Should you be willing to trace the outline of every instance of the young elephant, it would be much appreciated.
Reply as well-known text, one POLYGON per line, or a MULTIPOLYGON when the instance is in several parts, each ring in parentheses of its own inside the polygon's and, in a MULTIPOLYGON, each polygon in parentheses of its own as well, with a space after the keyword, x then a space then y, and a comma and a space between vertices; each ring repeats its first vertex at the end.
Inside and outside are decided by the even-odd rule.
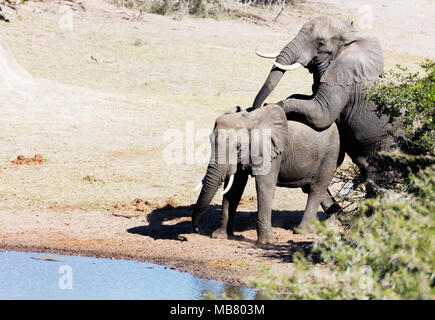
POLYGON ((233 237, 233 227, 234 215, 250 174, 256 178, 257 202, 258 207, 257 224, 258 244, 272 243, 276 240, 272 232, 271 219, 272 203, 276 186, 292 188, 301 187, 303 191, 309 195, 303 218, 296 230, 302 232, 307 231, 311 220, 315 218, 320 204, 328 214, 339 208, 327 190, 336 168, 339 154, 339 137, 337 128, 334 124, 322 131, 317 131, 304 124, 294 121, 288 121, 282 108, 277 105, 267 105, 255 110, 242 110, 238 107, 220 116, 217 120, 211 137, 213 153, 204 178, 201 192, 194 207, 192 217, 193 230, 197 231, 198 222, 220 185, 225 182, 222 210, 221 226, 213 233, 212 237, 233 237), (236 150, 233 162, 228 156, 231 150, 236 150), (224 135, 231 131, 236 139, 229 139, 224 135))

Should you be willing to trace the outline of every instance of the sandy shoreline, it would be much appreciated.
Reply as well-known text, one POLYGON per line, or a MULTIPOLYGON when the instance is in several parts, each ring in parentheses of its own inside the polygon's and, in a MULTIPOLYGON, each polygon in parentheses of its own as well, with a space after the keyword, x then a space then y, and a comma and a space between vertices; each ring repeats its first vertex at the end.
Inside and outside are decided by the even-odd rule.
POLYGON ((254 215, 241 209, 239 215, 242 221, 236 224, 237 240, 213 239, 208 236, 215 226, 219 215, 217 210, 208 213, 214 218, 200 225, 200 234, 191 233, 190 218, 186 216, 188 210, 184 207, 171 207, 166 209, 173 218, 154 227, 144 216, 127 218, 111 212, 96 212, 73 211, 65 213, 28 210, 0 211, 0 246, 1 250, 29 251, 133 260, 161 264, 182 271, 189 272, 199 277, 246 285, 249 279, 256 276, 259 269, 265 262, 274 269, 284 272, 291 272, 290 253, 295 250, 305 248, 310 242, 310 237, 305 235, 295 235, 289 228, 292 222, 300 218, 300 212, 279 212, 274 218, 274 231, 278 238, 278 243, 272 245, 260 247, 255 244, 256 236, 254 215))

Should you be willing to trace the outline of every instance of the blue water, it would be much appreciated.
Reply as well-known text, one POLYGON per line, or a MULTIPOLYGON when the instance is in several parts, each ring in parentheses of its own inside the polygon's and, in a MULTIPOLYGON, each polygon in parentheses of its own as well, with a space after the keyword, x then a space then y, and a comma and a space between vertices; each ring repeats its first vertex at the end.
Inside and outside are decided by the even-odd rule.
POLYGON ((156 264, 122 260, 60 255, 22 252, 0 251, 0 299, 41 299, 45 300, 58 299, 142 299, 150 300, 159 299, 167 300, 192 299, 202 299, 205 293, 209 293, 218 297, 225 293, 229 294, 236 293, 245 299, 255 299, 256 291, 249 288, 239 287, 216 281, 197 278, 191 274, 170 269, 156 264))

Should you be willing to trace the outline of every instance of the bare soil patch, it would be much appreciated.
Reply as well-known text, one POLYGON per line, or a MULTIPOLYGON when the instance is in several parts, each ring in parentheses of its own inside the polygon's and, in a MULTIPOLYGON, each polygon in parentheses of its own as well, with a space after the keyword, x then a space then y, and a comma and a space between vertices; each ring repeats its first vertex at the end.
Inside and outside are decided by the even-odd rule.
POLYGON ((42 164, 44 161, 43 155, 37 154, 32 157, 26 157, 22 155, 19 155, 16 160, 12 160, 11 163, 14 164, 18 165, 35 164, 42 164))

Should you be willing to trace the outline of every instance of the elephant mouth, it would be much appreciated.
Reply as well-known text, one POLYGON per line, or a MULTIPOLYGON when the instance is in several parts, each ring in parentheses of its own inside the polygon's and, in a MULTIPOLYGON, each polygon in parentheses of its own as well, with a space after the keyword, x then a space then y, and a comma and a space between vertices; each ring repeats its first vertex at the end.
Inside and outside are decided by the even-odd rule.
POLYGON ((307 68, 310 73, 314 73, 317 70, 318 62, 313 59, 314 60, 310 61, 306 68, 307 68))
POLYGON ((331 61, 332 60, 328 59, 324 61, 317 56, 316 56, 308 63, 306 67, 310 73, 317 73, 321 75, 323 74, 328 67, 331 61))

